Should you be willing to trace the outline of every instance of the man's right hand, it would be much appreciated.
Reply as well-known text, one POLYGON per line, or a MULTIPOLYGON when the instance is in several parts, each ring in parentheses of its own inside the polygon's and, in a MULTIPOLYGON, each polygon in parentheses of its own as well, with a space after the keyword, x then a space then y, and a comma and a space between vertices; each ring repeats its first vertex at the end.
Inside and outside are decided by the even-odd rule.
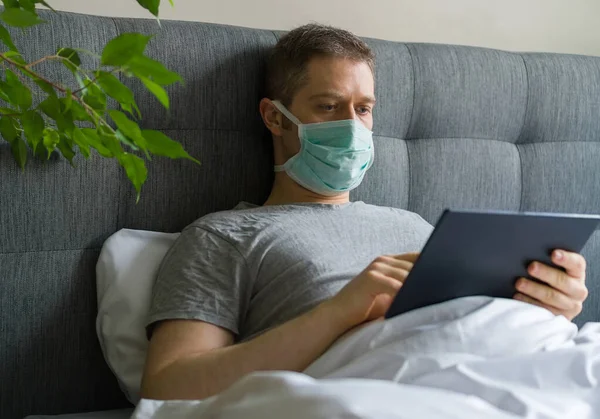
POLYGON ((392 256, 381 256, 375 259, 367 268, 340 290, 338 294, 328 301, 330 307, 349 329, 365 322, 377 319, 384 316, 420 254, 419 252, 392 256))

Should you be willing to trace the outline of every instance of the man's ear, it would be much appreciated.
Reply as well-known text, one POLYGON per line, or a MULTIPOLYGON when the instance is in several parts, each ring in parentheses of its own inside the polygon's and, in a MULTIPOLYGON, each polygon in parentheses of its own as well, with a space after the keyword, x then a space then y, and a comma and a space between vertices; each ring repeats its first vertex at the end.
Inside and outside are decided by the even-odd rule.
POLYGON ((263 98, 260 102, 259 106, 259 110, 262 118, 265 125, 274 136, 281 137, 283 133, 282 123, 283 117, 281 114, 273 104, 271 100, 267 98, 263 98))

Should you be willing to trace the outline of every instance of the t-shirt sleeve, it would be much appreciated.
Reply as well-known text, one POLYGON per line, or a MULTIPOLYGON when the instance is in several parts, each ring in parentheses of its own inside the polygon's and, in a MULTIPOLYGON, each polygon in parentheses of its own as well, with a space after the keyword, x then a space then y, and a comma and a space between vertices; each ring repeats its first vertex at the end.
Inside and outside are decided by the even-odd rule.
POLYGON ((245 260, 236 248, 221 236, 197 226, 191 225, 184 230, 169 251, 161 264, 153 289, 147 321, 146 331, 149 339, 156 323, 163 320, 183 319, 204 321, 227 329, 237 335, 239 331, 240 320, 245 310, 245 302, 249 285, 245 260))

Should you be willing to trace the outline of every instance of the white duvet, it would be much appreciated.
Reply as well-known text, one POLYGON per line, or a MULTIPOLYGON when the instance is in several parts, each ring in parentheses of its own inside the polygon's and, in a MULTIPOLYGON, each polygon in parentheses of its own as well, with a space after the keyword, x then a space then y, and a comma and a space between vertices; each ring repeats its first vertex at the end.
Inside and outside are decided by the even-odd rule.
POLYGON ((220 395, 201 401, 174 401, 166 402, 142 399, 132 418, 235 418, 254 419, 277 418, 293 419, 306 418, 445 418, 476 419, 515 418, 598 419, 600 413, 600 323, 590 323, 580 330, 562 316, 556 317, 546 310, 512 300, 469 297, 414 311, 390 320, 373 323, 340 339, 303 373, 279 372, 262 372, 246 376, 220 395))

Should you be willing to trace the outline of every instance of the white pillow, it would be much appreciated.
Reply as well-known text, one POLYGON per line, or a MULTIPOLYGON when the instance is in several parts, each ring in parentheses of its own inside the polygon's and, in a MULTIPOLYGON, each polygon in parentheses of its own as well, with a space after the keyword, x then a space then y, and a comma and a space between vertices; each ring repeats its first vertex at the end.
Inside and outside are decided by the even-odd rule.
POLYGON ((96 322, 96 330, 105 359, 118 380, 120 387, 130 402, 137 404, 140 398, 140 386, 148 344, 145 329, 146 314, 149 308, 152 288, 160 265, 165 255, 180 233, 167 233, 122 229, 107 239, 103 246, 96 268, 97 281, 98 314, 96 322))

